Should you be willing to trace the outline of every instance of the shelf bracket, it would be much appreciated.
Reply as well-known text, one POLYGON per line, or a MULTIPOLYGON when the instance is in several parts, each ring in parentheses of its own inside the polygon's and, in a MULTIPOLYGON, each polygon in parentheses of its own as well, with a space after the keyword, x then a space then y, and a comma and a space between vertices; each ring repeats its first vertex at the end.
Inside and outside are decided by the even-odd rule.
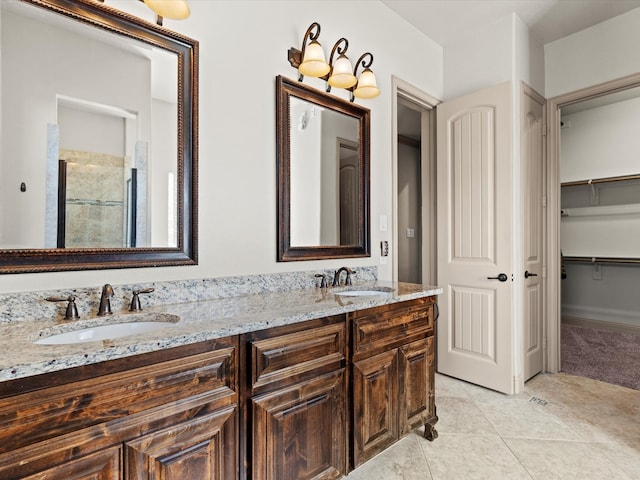
POLYGON ((599 205, 599 190, 595 184, 594 185, 593 180, 589 179, 588 183, 590 187, 590 205, 599 205))

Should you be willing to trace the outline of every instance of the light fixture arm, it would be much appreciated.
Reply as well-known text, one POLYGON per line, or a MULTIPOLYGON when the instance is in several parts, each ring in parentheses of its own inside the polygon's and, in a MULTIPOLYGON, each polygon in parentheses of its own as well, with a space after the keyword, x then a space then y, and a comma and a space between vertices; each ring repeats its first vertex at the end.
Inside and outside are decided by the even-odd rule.
POLYGON ((367 53, 362 54, 355 64, 354 71, 354 76, 358 77, 357 76, 357 73, 358 67, 361 63, 364 69, 368 68, 372 65, 374 57, 373 56, 370 52, 365 52, 367 53), (369 62, 367 63, 366 64, 365 57, 369 56, 369 62))
MULTIPOLYGON (((156 24, 160 26, 163 26, 163 17, 158 14, 156 14, 156 24)), ((144 0, 138 0, 143 3, 144 3, 144 0)), ((99 0, 102 2, 104 2, 104 0, 99 0)))
POLYGON ((344 54, 347 52, 348 48, 348 41, 346 38, 342 37, 337 41, 333 47, 330 56, 329 63, 332 67, 333 66, 333 62, 334 56, 337 50, 338 55, 339 54, 344 54), (341 43, 345 43, 343 48, 340 47, 341 43))
POLYGON ((300 60, 304 59, 304 55, 308 41, 317 41, 320 34, 321 28, 318 22, 313 22, 309 27, 304 35, 301 49, 301 53, 300 60), (314 29, 316 30, 314 34, 314 29))

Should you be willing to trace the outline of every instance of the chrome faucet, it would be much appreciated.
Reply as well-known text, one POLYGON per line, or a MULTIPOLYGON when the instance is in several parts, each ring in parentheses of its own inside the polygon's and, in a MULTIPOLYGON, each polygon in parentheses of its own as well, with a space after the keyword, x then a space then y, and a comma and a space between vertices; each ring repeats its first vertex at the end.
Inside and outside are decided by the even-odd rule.
POLYGON ((351 275, 356 273, 356 272, 345 266, 346 267, 342 267, 335 272, 334 279, 333 277, 332 287, 339 286, 340 286, 340 277, 342 272, 344 271, 346 272, 346 276, 344 285, 348 286, 352 285, 351 276, 351 275))
POLYGON ((97 315, 100 316, 104 316, 108 314, 112 314, 110 299, 112 298, 114 294, 113 287, 109 284, 105 284, 102 289, 99 307, 97 315))

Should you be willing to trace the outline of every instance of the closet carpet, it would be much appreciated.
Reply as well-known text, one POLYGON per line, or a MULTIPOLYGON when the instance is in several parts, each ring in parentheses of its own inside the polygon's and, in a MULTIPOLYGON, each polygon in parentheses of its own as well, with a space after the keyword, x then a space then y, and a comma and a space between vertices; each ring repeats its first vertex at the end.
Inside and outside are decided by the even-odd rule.
POLYGON ((611 331, 561 323, 561 370, 566 373, 589 378, 634 389, 640 390, 640 335, 611 331))

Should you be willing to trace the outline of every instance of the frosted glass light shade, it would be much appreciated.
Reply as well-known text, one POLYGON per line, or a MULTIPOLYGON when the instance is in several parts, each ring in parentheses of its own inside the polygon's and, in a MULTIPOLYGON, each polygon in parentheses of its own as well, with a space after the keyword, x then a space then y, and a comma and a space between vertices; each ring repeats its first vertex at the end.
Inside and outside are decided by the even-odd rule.
POLYGON ((357 83, 357 78, 353 75, 351 62, 345 55, 341 54, 335 62, 333 66, 333 70, 331 75, 328 80, 329 84, 333 87, 340 88, 349 88, 357 83))
POLYGON ((298 68, 299 72, 303 75, 313 77, 321 77, 325 75, 330 71, 330 67, 327 63, 321 46, 318 42, 314 40, 307 45, 305 49, 304 58, 298 68))
POLYGON ((179 20, 188 18, 190 14, 190 9, 186 1, 187 0, 144 0, 144 3, 153 11, 158 15, 164 18, 179 20))
POLYGON ((377 86, 375 76, 370 69, 366 68, 362 72, 358 81, 358 84, 353 93, 355 97, 360 98, 373 98, 378 96, 380 92, 377 86))

